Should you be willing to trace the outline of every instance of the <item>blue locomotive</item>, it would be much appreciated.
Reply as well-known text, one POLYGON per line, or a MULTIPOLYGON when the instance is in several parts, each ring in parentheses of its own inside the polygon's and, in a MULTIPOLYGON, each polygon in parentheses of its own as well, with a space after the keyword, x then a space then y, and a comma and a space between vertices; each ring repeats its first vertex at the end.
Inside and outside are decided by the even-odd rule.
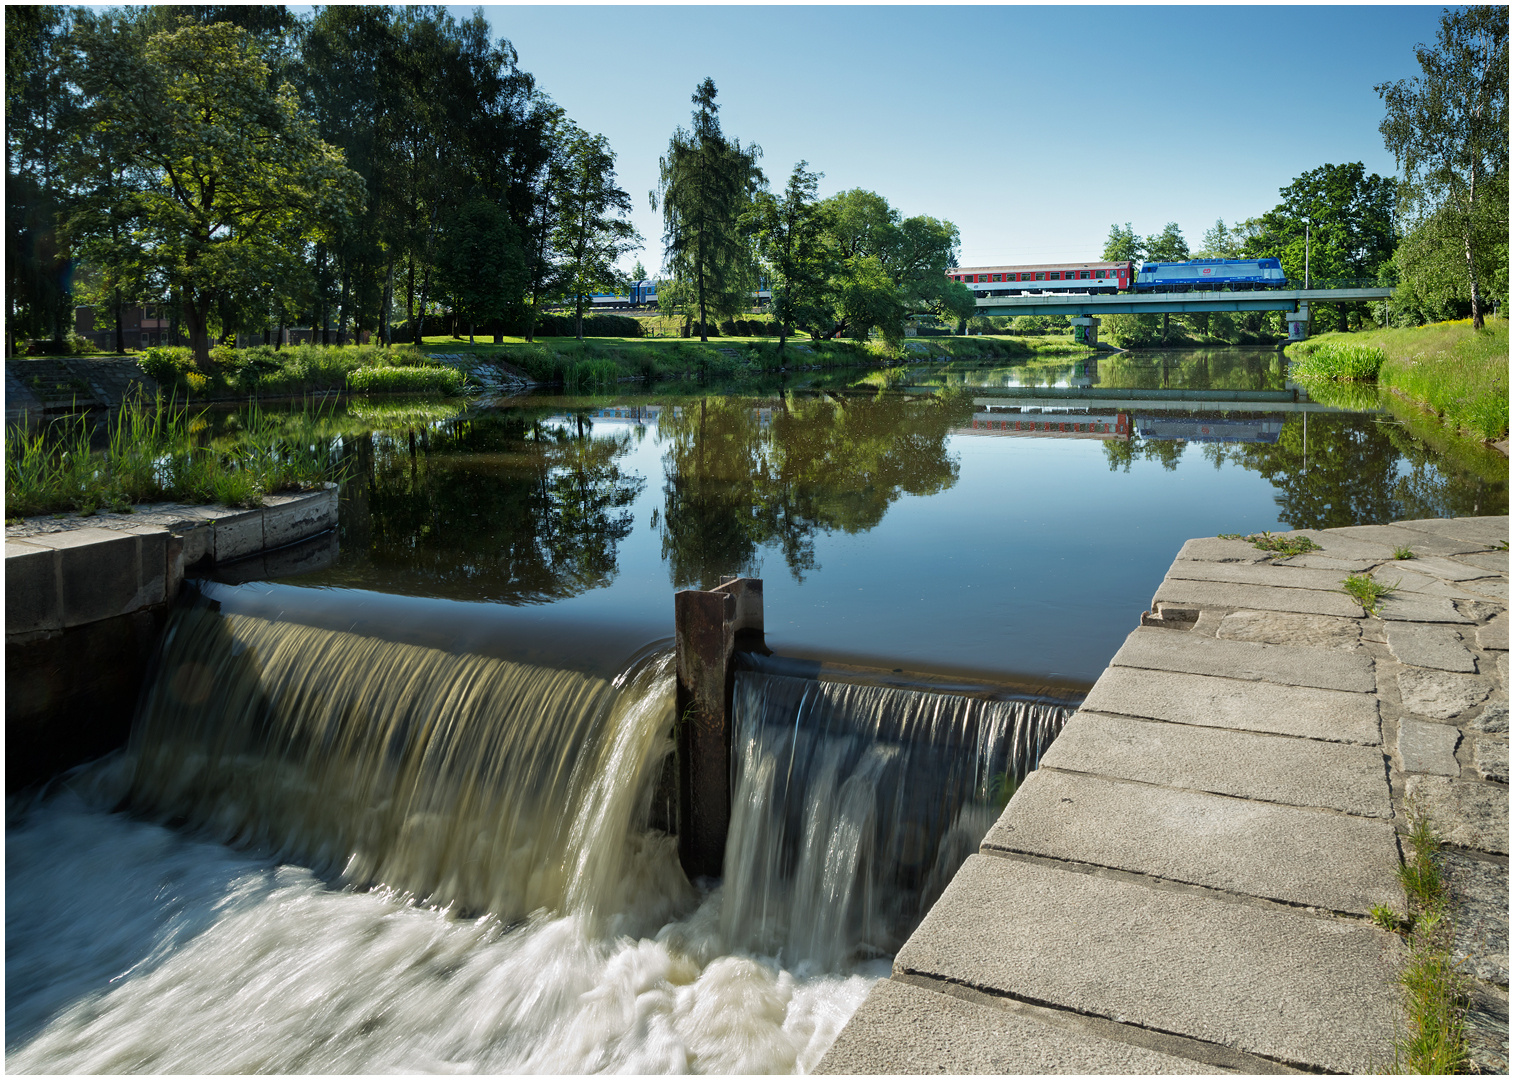
POLYGON ((1276 257, 1245 260, 1225 259, 1203 259, 1180 262, 1149 262, 1143 265, 1135 276, 1134 287, 1136 291, 1188 291, 1224 288, 1238 289, 1280 288, 1286 286, 1286 277, 1276 257))

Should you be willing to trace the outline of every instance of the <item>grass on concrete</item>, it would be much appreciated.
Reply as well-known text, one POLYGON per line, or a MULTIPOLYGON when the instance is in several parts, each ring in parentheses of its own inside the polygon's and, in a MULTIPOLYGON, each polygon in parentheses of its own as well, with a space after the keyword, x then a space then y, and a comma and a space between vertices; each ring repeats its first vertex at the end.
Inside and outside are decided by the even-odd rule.
POLYGON ((1350 334, 1328 334, 1287 348, 1294 372, 1308 373, 1319 357, 1340 356, 1345 349, 1380 351, 1383 358, 1375 374, 1379 387, 1434 412, 1448 427, 1486 442, 1506 438, 1509 428, 1509 330, 1507 318, 1487 318, 1483 331, 1475 331, 1467 319, 1414 328, 1377 330, 1350 334))
POLYGON ((1343 590, 1359 602, 1368 615, 1378 615, 1380 600, 1394 591, 1394 586, 1389 586, 1366 574, 1353 574, 1346 577, 1342 582, 1343 590))
MULTIPOLYGON (((134 503, 166 501, 247 507, 260 506, 265 494, 303 490, 338 478, 341 470, 330 443, 290 436, 284 419, 265 418, 255 407, 236 435, 209 445, 205 417, 160 394, 149 401, 141 398, 127 402, 104 427, 102 448, 86 415, 72 414, 34 432, 14 424, 6 434, 6 520, 50 513, 77 512, 88 516, 104 509, 129 513, 134 503)), ((310 411, 312 421, 318 418, 319 409, 310 411)))
POLYGON ((1322 550, 1319 545, 1308 536, 1280 536, 1267 532, 1257 534, 1220 534, 1218 538, 1243 540, 1251 543, 1259 550, 1274 552, 1286 557, 1322 550))
POLYGON ((1412 804, 1408 808, 1409 833, 1402 838, 1407 851, 1398 872, 1409 912, 1401 922, 1406 928, 1409 956, 1399 976, 1407 1020, 1405 1034, 1395 1041, 1395 1071, 1416 1074, 1449 1074, 1466 1071, 1468 1066, 1464 1015, 1468 999, 1466 980, 1452 956, 1454 936, 1449 893, 1436 857, 1441 845, 1427 816, 1412 804))

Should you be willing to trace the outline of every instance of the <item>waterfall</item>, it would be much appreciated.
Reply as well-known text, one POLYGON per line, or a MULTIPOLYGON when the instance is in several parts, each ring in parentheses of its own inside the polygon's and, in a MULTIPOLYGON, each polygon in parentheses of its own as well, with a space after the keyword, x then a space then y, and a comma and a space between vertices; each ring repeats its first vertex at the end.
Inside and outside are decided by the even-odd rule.
POLYGON ((832 971, 850 960, 892 954, 949 881, 1073 711, 1070 704, 1029 698, 1011 699, 740 671, 735 678, 733 733, 734 799, 724 872, 723 932, 727 940, 801 964, 832 971))
POLYGON ((513 919, 538 909, 588 914, 625 910, 628 890, 647 886, 648 866, 664 868, 660 889, 685 892, 671 840, 642 828, 663 760, 671 749, 672 657, 665 651, 633 665, 614 680, 221 611, 203 600, 175 612, 131 737, 128 804, 139 814, 165 822, 188 822, 197 833, 237 846, 266 850, 355 887, 380 886, 428 905, 513 919))

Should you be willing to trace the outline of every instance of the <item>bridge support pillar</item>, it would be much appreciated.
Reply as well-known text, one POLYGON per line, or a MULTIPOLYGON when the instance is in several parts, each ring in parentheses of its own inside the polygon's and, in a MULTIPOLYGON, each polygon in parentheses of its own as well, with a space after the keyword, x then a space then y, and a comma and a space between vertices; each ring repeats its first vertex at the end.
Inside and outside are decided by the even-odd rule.
POLYGON ((1073 329, 1073 339, 1075 343, 1091 347, 1096 346, 1098 341, 1098 329, 1101 321, 1097 318, 1090 316, 1075 316, 1070 319, 1073 329))
POLYGON ((1285 313, 1285 317, 1288 327, 1288 340, 1292 342, 1305 340, 1308 336, 1309 320, 1309 313, 1307 303, 1300 303, 1298 311, 1285 313))

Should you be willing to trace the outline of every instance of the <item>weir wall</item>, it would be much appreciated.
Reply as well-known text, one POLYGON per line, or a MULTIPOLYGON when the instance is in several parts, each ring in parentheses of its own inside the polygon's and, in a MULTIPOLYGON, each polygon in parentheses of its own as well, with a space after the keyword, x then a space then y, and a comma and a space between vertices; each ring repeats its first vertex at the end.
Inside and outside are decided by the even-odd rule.
POLYGON ((336 547, 337 487, 331 483, 318 492, 266 497, 265 506, 250 510, 175 504, 143 505, 135 513, 29 519, 7 528, 5 551, 6 609, 6 791, 13 792, 125 744, 141 686, 171 606, 188 572, 247 578, 267 576, 276 553, 291 552, 295 559, 330 561, 336 547))
POLYGON ((1484 1072, 1508 1072, 1508 517, 1423 520, 1301 533, 1323 550, 1283 559, 1238 539, 1200 538, 1185 543, 1143 617, 1062 733, 908 942, 818 1066, 822 1073, 1150 1073, 1331 1071, 1353 1073, 1395 1071, 1394 1042, 1405 1026, 1397 980, 1405 942, 1370 920, 1374 905, 1406 909, 1396 876, 1412 800, 1447 844, 1442 862, 1455 899, 1456 956, 1473 989, 1468 1024, 1472 1061, 1484 1072), (1350 573, 1368 574, 1395 589, 1371 616, 1339 587, 1350 573))

